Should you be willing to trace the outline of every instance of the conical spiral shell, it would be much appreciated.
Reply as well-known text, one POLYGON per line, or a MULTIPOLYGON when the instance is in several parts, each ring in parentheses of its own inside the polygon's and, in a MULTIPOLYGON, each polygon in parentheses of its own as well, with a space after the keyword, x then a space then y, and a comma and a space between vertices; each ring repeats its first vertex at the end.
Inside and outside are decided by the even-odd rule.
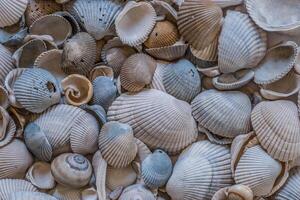
POLYGON ((118 121, 123 123, 127 123, 132 126, 135 136, 151 148, 153 149, 160 148, 170 153, 177 153, 197 139, 197 135, 195 122, 192 117, 190 105, 185 102, 178 100, 172 96, 158 90, 150 89, 151 90, 146 89, 136 94, 123 94, 114 101, 108 112, 108 121, 118 121))
POLYGON ((16 126, 14 121, 12 117, 10 117, 9 113, 2 107, 0 105, 0 148, 8 144, 13 138, 15 134, 16 130, 16 126))
POLYGON ((11 70, 12 70, 16 67, 13 64, 13 63, 12 55, 6 47, 1 44, 0 45, 0 85, 4 85, 5 79, 5 78, 11 70))
POLYGON ((156 199, 151 191, 147 189, 144 185, 140 184, 134 184, 136 185, 132 185, 124 189, 120 197, 119 196, 119 200, 133 200, 137 199, 148 200, 154 200, 156 199))
POLYGON ((126 187, 131 185, 134 184, 137 178, 137 174, 136 173, 131 165, 126 166, 128 167, 120 168, 114 168, 110 166, 109 165, 107 169, 106 180, 106 184, 109 189, 113 191, 119 187, 126 187))
POLYGON ((0 27, 3 28, 3 27, 12 25, 18 22, 21 17, 25 11, 26 8, 28 3, 28 0, 2 0, 0 3, 0 27))
POLYGON ((11 195, 18 192, 38 192, 38 191, 30 182, 20 179, 1 179, 0 182, 0 199, 10 200, 9 199, 10 195, 11 195))

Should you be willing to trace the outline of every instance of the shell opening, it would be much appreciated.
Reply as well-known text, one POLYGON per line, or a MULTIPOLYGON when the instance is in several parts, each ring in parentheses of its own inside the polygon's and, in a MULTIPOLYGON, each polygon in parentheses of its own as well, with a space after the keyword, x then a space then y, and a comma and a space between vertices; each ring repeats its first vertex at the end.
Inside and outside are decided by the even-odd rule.
POLYGON ((54 84, 55 83, 53 83, 49 81, 46 83, 46 86, 49 91, 49 92, 54 93, 56 92, 56 88, 54 84))

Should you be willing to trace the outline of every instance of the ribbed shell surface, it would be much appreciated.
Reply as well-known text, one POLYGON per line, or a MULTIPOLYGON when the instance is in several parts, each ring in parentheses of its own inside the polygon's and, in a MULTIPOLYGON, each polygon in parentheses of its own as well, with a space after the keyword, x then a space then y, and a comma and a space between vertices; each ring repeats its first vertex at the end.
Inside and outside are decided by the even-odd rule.
POLYGON ((2 0, 0 3, 0 27, 3 28, 3 27, 12 25, 18 22, 18 21, 24 13, 28 3, 28 0, 2 0))
POLYGON ((16 67, 13 64, 13 62, 12 55, 6 47, 0 44, 0 85, 4 85, 5 78, 8 73, 13 69, 16 67))
POLYGON ((22 191, 24 192, 19 192, 13 193, 11 194, 8 200, 56 200, 58 199, 50 195, 44 193, 38 192, 26 192, 22 191))
POLYGON ((0 199, 7 200, 9 200, 10 195, 17 192, 35 192, 39 191, 29 182, 21 179, 1 179, 0 182, 0 199))
POLYGON ((277 193, 274 197, 275 200, 298 200, 300 196, 300 167, 294 167, 289 173, 289 177, 285 184, 277 193))
POLYGON ((182 44, 176 45, 177 44, 169 46, 158 48, 153 48, 145 49, 146 52, 150 55, 158 59, 160 59, 168 61, 172 61, 180 58, 183 57, 188 47, 188 44, 182 44))

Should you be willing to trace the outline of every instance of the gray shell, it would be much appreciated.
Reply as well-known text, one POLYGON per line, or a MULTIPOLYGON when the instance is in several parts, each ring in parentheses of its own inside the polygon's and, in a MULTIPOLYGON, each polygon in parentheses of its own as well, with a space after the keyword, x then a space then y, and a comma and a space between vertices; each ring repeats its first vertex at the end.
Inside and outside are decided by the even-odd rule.
POLYGON ((54 197, 45 193, 38 192, 34 192, 22 191, 23 192, 19 192, 13 193, 11 194, 9 199, 7 200, 56 200, 58 199, 54 197))
POLYGON ((277 193, 274 197, 275 200, 299 200, 300 194, 300 167, 294 167, 290 172, 289 177, 286 182, 283 186, 277 193))
POLYGON ((7 200, 9 199, 9 197, 12 193, 21 192, 38 192, 37 188, 33 186, 30 182, 20 179, 1 179, 0 182, 0 199, 7 200))
POLYGON ((0 44, 0 85, 3 85, 5 80, 6 75, 13 69, 16 67, 13 64, 12 55, 6 47, 0 44))

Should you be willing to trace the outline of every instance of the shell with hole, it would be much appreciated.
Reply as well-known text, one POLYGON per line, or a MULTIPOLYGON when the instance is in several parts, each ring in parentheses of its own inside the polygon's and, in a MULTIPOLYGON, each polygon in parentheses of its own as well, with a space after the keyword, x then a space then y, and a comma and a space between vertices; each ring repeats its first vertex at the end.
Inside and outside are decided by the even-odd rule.
POLYGON ((0 3, 0 26, 1 28, 12 25, 16 23, 17 23, 24 13, 26 9, 28 2, 28 0, 2 0, 0 3))
POLYGON ((8 200, 11 194, 18 192, 38 192, 37 188, 34 187, 30 182, 20 179, 0 179, 0 199, 3 199, 8 200))
POLYGON ((252 190, 247 186, 243 185, 237 185, 239 184, 228 187, 220 189, 218 192, 216 192, 212 198, 212 200, 253 200, 254 197, 253 194, 252 190))
POLYGON ((108 112, 108 121, 118 121, 123 123, 127 123, 132 126, 135 137, 136 137, 146 144, 149 148, 154 149, 159 148, 168 152, 169 153, 177 153, 196 140, 197 136, 196 124, 192 116, 190 105, 184 101, 178 100, 170 95, 158 90, 152 89, 146 89, 136 94, 124 93, 114 101, 108 112))
POLYGON ((0 85, 3 85, 6 77, 10 71, 14 69, 15 67, 13 63, 12 55, 10 51, 4 46, 1 43, 0 45, 0 85))
POLYGON ((11 193, 11 195, 10 195, 8 200, 58 200, 58 199, 52 196, 45 193, 37 192, 26 192, 22 191, 22 192, 11 193))
POLYGON ((135 183, 137 178, 137 174, 133 168, 132 165, 129 165, 123 168, 115 168, 110 166, 109 165, 107 169, 106 180, 106 184, 109 189, 113 191, 120 187, 126 187, 131 185, 135 183))
POLYGON ((119 200, 132 200, 137 199, 150 200, 154 200, 156 199, 154 195, 151 191, 147 189, 145 185, 141 184, 134 184, 136 185, 132 185, 125 188, 122 193, 120 197, 119 196, 119 200))
POLYGON ((16 127, 15 123, 13 119, 5 109, 6 108, 4 108, 0 106, 0 147, 2 147, 8 144, 14 137, 16 131, 16 127))

